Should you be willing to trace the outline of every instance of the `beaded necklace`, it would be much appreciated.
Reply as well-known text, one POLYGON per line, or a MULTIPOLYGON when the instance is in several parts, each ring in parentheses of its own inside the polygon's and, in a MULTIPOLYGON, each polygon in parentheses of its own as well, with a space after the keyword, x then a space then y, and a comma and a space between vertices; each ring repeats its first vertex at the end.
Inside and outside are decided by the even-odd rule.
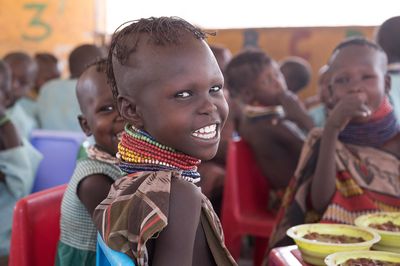
POLYGON ((132 173, 146 171, 156 171, 165 170, 169 171, 174 170, 182 171, 182 178, 190 182, 196 183, 200 181, 200 175, 197 171, 197 165, 199 165, 201 161, 200 160, 185 154, 174 149, 159 143, 150 135, 144 131, 136 128, 131 125, 126 125, 120 142, 118 146, 118 152, 117 156, 120 160, 119 166, 121 170, 127 173, 132 173))
POLYGON ((349 123, 345 128, 339 135, 339 138, 342 142, 347 143, 363 146, 381 147, 385 143, 393 137, 400 131, 400 127, 389 100, 386 98, 376 112, 373 113, 369 122, 365 123, 349 123))

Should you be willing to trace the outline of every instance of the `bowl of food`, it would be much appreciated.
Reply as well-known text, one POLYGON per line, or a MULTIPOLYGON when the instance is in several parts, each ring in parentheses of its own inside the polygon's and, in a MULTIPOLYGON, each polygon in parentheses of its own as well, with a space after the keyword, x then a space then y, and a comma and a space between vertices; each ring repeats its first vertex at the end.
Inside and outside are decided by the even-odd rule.
POLYGON ((343 251, 369 250, 373 244, 377 243, 380 239, 379 234, 372 230, 367 228, 363 228, 349 225, 339 224, 326 224, 318 223, 316 224, 305 224, 292 227, 287 230, 287 235, 293 239, 297 245, 305 262, 315 265, 325 265, 324 262, 325 257, 333 253, 343 251))
POLYGON ((388 251, 393 252, 400 253, 400 212, 380 212, 376 213, 373 213, 360 216, 354 220, 357 226, 371 229, 377 232, 381 236, 381 240, 373 246, 373 249, 384 251, 388 251))
POLYGON ((339 252, 326 256, 325 261, 326 265, 331 266, 349 266, 370 265, 395 266, 400 266, 400 254, 390 252, 376 251, 351 251, 349 252, 339 252))

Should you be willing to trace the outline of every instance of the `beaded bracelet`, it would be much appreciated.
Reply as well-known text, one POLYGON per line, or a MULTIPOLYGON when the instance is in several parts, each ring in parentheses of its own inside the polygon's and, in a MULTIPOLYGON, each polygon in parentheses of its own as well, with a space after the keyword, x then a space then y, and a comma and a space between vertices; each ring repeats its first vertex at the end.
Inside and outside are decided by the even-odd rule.
POLYGON ((1 117, 0 120, 0 127, 7 123, 9 120, 10 122, 10 118, 6 115, 5 115, 1 117))

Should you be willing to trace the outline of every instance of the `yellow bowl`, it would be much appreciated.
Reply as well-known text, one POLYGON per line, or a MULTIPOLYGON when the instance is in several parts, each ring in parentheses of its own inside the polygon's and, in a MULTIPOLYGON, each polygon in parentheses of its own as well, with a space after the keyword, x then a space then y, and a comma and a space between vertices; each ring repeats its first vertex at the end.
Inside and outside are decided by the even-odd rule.
POLYGON ((397 225, 400 225, 400 212, 380 212, 376 213, 362 215, 355 219, 354 223, 358 226, 368 228, 375 231, 381 236, 381 240, 373 246, 373 249, 393 252, 400 253, 400 232, 395 232, 380 230, 373 228, 369 227, 370 224, 375 223, 384 223, 390 221, 397 225))
POLYGON ((319 223, 315 224, 305 224, 292 227, 287 231, 287 235, 293 239, 297 245, 302 255, 303 261, 316 265, 325 265, 324 260, 326 256, 333 253, 342 251, 365 250, 369 250, 371 246, 380 240, 380 236, 372 230, 349 225, 337 224, 322 224, 319 223), (344 235, 355 237, 361 237, 366 241, 358 243, 344 243, 340 244, 323 242, 306 239, 302 236, 314 232, 321 234, 344 235))
POLYGON ((393 252, 373 251, 351 251, 349 252, 340 252, 334 253, 326 257, 325 261, 326 265, 331 266, 337 266, 342 263, 346 262, 349 259, 356 259, 361 258, 374 259, 389 262, 396 263, 400 263, 400 254, 392 253, 393 252))

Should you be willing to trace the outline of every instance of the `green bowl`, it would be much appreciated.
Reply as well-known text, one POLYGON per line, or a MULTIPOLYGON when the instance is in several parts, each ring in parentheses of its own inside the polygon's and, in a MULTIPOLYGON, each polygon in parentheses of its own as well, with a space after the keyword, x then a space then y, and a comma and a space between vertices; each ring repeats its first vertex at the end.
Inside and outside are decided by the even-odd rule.
POLYGON ((337 266, 342 263, 346 262, 349 259, 354 259, 363 258, 380 260, 390 262, 396 263, 400 263, 400 254, 388 252, 378 251, 352 251, 348 252, 340 252, 334 253, 326 257, 325 260, 326 265, 331 266, 337 266))
POLYGON ((357 217, 354 222, 357 226, 370 229, 375 231, 381 236, 381 240, 373 246, 373 249, 384 251, 388 251, 393 252, 400 253, 400 232, 394 232, 381 230, 369 227, 370 224, 375 223, 384 223, 390 221, 397 225, 400 225, 400 212, 380 212, 376 213, 368 214, 357 217))
POLYGON ((287 230, 287 235, 293 239, 297 245, 302 255, 303 260, 308 263, 315 265, 325 265, 324 262, 325 257, 333 253, 342 251, 365 250, 369 250, 373 244, 377 243, 380 239, 379 234, 367 228, 363 228, 349 225, 339 224, 327 224, 317 223, 315 224, 305 224, 292 227, 287 230), (341 244, 322 242, 314 240, 305 239, 303 236, 313 232, 322 234, 341 235, 345 235, 355 237, 362 237, 366 241, 358 243, 345 243, 341 244))

